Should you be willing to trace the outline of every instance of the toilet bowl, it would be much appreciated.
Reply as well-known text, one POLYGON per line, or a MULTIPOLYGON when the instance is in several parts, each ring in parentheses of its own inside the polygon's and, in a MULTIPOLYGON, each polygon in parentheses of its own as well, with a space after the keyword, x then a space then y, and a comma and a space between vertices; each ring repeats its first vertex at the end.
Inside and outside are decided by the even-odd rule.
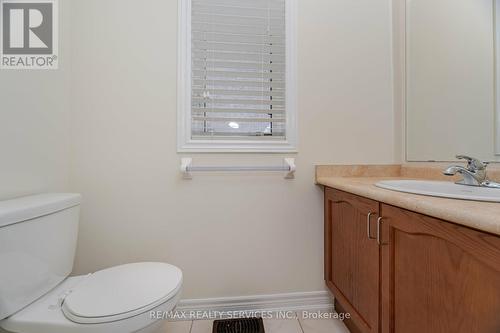
POLYGON ((157 312, 167 313, 174 309, 179 299, 182 286, 182 271, 171 264, 145 262, 116 266, 84 276, 68 277, 72 269, 75 249, 80 195, 47 194, 0 202, 0 327, 12 333, 111 333, 154 332, 159 324, 157 312))
POLYGON ((118 266, 89 275, 68 278, 50 292, 32 304, 5 320, 1 322, 1 327, 11 332, 22 333, 113 333, 142 332, 141 329, 148 328, 157 322, 152 319, 151 312, 157 311, 168 312, 174 308, 179 299, 182 282, 182 273, 177 267, 166 264, 154 263, 138 263, 128 265, 118 266))

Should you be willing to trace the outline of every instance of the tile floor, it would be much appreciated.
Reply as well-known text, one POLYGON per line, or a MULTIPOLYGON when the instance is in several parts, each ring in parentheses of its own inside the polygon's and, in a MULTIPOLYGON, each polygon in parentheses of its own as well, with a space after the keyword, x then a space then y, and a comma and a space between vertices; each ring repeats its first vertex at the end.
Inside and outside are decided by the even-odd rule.
MULTIPOLYGON (((332 319, 303 319, 299 314, 298 319, 265 319, 264 324, 266 333, 349 333, 348 329, 345 326, 340 320, 332 319)), ((198 320, 196 321, 188 321, 166 322, 162 328, 158 333, 212 333, 212 320, 198 320)))

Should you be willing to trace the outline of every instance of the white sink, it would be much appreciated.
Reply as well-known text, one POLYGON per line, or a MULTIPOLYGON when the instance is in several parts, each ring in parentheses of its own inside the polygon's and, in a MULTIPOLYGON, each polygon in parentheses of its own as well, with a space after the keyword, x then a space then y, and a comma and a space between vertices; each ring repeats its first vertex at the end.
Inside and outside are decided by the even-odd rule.
POLYGON ((376 184, 376 186, 382 188, 390 190, 408 193, 439 197, 476 201, 495 202, 500 202, 500 189, 489 188, 460 185, 451 182, 433 181, 405 180, 394 180, 392 181, 382 181, 376 184))

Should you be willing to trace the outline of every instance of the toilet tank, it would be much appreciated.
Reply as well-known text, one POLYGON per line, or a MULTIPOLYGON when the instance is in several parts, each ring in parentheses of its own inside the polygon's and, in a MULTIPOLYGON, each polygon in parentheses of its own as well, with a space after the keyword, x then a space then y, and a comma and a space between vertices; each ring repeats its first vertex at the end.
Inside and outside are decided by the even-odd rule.
POLYGON ((54 288, 68 276, 72 271, 77 241, 80 202, 82 197, 78 194, 39 194, 0 202, 0 321, 25 307, 54 288))

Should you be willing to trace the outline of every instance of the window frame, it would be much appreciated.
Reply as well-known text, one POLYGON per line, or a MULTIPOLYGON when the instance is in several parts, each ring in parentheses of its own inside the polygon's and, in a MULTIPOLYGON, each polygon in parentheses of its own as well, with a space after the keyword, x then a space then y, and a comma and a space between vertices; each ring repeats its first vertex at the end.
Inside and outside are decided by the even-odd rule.
POLYGON ((191 42, 191 0, 178 0, 179 12, 178 67, 178 74, 177 83, 178 91, 177 114, 177 149, 179 153, 197 152, 204 153, 232 153, 296 153, 298 137, 297 114, 297 85, 296 81, 297 61, 297 44, 296 40, 297 20, 297 0, 285 0, 286 42, 286 140, 232 139, 219 139, 215 140, 203 139, 192 139, 191 94, 192 55, 191 42))

